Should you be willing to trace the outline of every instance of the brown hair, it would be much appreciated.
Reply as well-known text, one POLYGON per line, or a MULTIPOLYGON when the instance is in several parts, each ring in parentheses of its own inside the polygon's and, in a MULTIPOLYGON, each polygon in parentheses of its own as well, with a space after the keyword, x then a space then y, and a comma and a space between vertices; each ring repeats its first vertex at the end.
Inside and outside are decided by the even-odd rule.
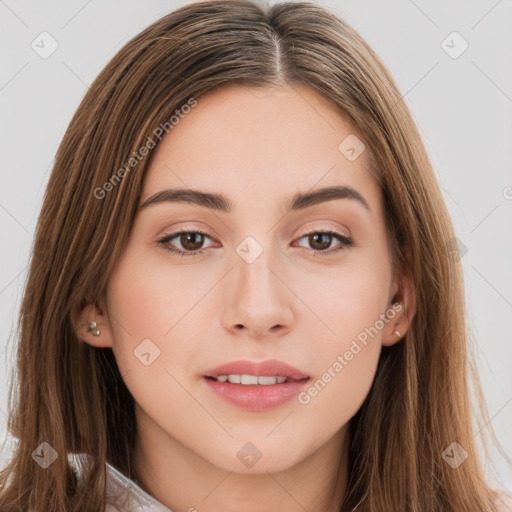
POLYGON ((3 474, 0 507, 3 511, 104 510, 105 461, 137 481, 131 458, 136 434, 133 400, 122 379, 110 348, 96 348, 77 339, 75 328, 79 312, 87 303, 100 301, 113 268, 127 243, 150 158, 142 158, 133 169, 125 165, 161 124, 191 99, 229 84, 254 87, 305 84, 316 90, 353 121, 373 158, 373 170, 383 194, 392 255, 399 272, 407 272, 415 285, 416 313, 406 336, 394 346, 383 348, 373 386, 358 413, 350 420, 349 479, 342 511, 494 511, 495 492, 486 484, 473 437, 470 386, 472 382, 483 425, 488 417, 468 348, 461 267, 448 250, 455 234, 437 182, 415 124, 392 77, 362 37, 344 21, 318 4, 289 2, 266 8, 244 0, 216 0, 187 5, 161 18, 127 43, 98 76, 79 105, 58 150, 38 223, 18 325, 19 335, 16 393, 10 388, 8 429, 17 439, 14 454, 3 474), (80 487, 64 454, 82 452, 92 455, 94 464, 80 487), (470 454, 456 471, 443 461, 441 454, 455 440, 470 454), (60 456, 44 471, 30 456, 41 442, 48 442, 60 456), (109 182, 108 193, 98 193, 109 182))

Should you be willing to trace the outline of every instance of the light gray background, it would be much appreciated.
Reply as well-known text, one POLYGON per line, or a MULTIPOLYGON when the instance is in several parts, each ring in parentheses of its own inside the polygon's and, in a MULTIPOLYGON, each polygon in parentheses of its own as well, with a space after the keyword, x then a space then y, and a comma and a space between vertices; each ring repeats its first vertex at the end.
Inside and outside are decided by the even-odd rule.
MULTIPOLYGON (((450 1, 403 0, 389 1, 350 0, 321 2, 342 16, 363 35, 393 73, 417 121, 437 173, 461 243, 468 249, 462 258, 465 275, 470 324, 478 344, 478 364, 493 427, 508 456, 512 456, 512 98, 512 0, 450 1), (468 49, 455 60, 440 45, 455 30, 469 43, 468 49)), ((127 40, 161 16, 188 2, 166 0, 134 1, 64 0, 40 1, 0 0, 0 107, 1 153, 0 221, 2 244, 0 284, 0 345, 0 437, 5 435, 8 375, 13 361, 14 330, 36 223, 52 160, 69 121, 92 80, 127 40), (33 40, 42 47, 39 35, 46 30, 58 43, 58 49, 45 60, 30 47, 33 40)), ((494 452, 492 458, 498 470, 496 486, 512 490, 512 469, 494 452)), ((447 41, 453 52, 461 48, 461 42, 451 37, 447 41)), ((0 453, 0 463, 8 457, 8 442, 0 453)), ((475 434, 484 425, 475 426, 475 434)))

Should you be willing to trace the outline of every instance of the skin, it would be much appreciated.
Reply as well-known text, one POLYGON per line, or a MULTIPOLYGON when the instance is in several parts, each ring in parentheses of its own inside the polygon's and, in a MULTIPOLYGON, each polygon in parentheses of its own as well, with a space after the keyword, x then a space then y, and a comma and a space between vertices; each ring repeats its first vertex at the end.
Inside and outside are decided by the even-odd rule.
MULTIPOLYGON (((368 170, 367 152, 350 162, 338 149, 340 142, 357 130, 320 95, 307 87, 253 89, 231 86, 198 98, 198 104, 157 146, 144 182, 140 204, 153 194, 170 187, 185 187, 223 194, 235 204, 232 214, 184 203, 161 203, 138 210, 128 244, 110 280, 104 302, 86 306, 81 319, 84 325, 95 319, 102 334, 94 336, 83 326, 78 332, 80 338, 91 345, 112 348, 122 375, 135 400, 138 431, 136 465, 144 485, 153 496, 176 512, 197 510, 261 512, 271 510, 335 512, 346 490, 346 434, 349 420, 357 412, 370 390, 382 346, 397 343, 396 329, 404 336, 410 322, 403 309, 305 406, 295 399, 271 411, 244 411, 219 399, 206 385, 203 375, 215 366, 239 359, 260 360, 277 358, 305 372, 315 383, 350 346, 353 340, 398 301, 414 313, 414 298, 411 283, 392 274, 381 192, 368 170), (294 193, 339 184, 350 185, 368 201, 370 211, 353 199, 336 199, 285 215, 285 206, 294 193), (168 251, 157 241, 181 228, 206 231, 201 254, 183 257, 168 251), (353 239, 356 245, 333 252, 341 244, 334 236, 324 242, 324 255, 305 233, 313 229, 318 233, 330 228, 353 239), (249 235, 261 245, 263 253, 251 264, 240 257, 235 248, 249 235), (160 349, 160 355, 147 367, 133 354, 138 345, 148 337, 160 349), (249 441, 263 454, 251 469, 242 464, 236 453, 249 441)), ((182 250, 195 246, 177 237, 167 244, 182 250)))

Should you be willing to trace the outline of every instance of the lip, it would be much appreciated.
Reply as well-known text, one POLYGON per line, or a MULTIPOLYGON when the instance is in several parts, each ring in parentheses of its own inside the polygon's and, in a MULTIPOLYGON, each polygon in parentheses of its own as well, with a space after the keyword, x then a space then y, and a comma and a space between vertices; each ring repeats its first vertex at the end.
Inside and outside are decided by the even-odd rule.
POLYGON ((223 400, 239 408, 251 411, 262 411, 278 407, 289 401, 299 393, 309 380, 309 376, 296 368, 278 360, 271 359, 258 362, 241 360, 223 364, 205 373, 204 380, 212 391, 223 400), (285 383, 269 385, 249 385, 235 384, 228 382, 218 382, 212 378, 228 374, 241 375, 274 376, 282 376, 288 379, 285 383))

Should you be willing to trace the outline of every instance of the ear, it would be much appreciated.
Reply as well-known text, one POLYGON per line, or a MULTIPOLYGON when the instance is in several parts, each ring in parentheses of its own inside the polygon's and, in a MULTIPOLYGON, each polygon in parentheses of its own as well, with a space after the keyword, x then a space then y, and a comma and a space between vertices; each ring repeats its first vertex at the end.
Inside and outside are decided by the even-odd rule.
MULTIPOLYGON (((388 321, 383 331, 382 346, 388 346, 393 345, 402 339, 408 330, 416 312, 416 294, 413 282, 409 272, 400 270, 395 273, 392 288, 391 300, 388 305, 387 312, 388 321), (398 330, 400 336, 396 335, 398 330)), ((408 262, 411 262, 409 246, 402 246, 401 249, 408 262)))
POLYGON ((74 324, 74 329, 78 339, 93 346, 103 348, 113 346, 113 339, 111 325, 106 308, 103 303, 97 305, 92 303, 86 305, 79 314, 74 324), (89 327, 92 322, 96 322, 96 328, 89 327))

